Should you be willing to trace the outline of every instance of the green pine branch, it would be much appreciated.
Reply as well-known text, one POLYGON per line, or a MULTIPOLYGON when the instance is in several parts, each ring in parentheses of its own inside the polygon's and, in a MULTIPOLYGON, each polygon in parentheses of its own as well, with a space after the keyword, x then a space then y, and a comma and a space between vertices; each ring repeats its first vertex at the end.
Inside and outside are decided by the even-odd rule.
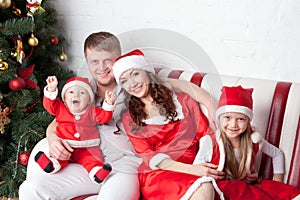
POLYGON ((3 23, 0 23, 0 34, 4 35, 5 36, 17 35, 21 35, 29 33, 33 31, 34 24, 32 19, 29 17, 25 17, 27 18, 22 18, 20 19, 16 18, 10 19, 3 23))

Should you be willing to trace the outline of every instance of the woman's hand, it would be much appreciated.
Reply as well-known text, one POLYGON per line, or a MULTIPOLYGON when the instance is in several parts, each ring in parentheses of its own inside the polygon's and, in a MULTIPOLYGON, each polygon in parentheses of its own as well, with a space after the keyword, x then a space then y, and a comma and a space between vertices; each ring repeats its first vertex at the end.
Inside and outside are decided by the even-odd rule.
POLYGON ((214 178, 216 180, 220 180, 225 179, 225 172, 217 170, 217 166, 211 163, 200 163, 202 164, 192 165, 192 173, 199 176, 208 176, 214 178))

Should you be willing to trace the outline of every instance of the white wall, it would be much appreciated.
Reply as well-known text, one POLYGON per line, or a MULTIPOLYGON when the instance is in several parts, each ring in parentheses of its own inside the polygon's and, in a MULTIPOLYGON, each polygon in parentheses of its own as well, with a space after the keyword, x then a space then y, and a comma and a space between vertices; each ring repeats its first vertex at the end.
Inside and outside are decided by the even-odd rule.
POLYGON ((66 52, 69 58, 66 64, 72 69, 76 71, 82 70, 86 66, 83 55, 83 41, 91 32, 102 31, 109 31, 120 37, 125 52, 139 44, 151 53, 154 49, 159 55, 170 54, 175 67, 177 62, 187 62, 195 65, 207 65, 205 69, 201 66, 200 70, 209 72, 211 64, 219 74, 223 74, 275 80, 300 82, 300 1, 296 0, 189 0, 185 1, 179 0, 100 0, 48 0, 58 12, 61 30, 69 42, 66 52), (199 64, 198 60, 205 60, 204 63, 199 64), (151 43, 156 44, 151 47, 151 43))

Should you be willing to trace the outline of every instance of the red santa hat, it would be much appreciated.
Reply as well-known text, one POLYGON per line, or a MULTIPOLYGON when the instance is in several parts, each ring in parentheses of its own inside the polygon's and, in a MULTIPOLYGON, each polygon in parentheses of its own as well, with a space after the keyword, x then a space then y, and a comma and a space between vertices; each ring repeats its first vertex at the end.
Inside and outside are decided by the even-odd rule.
POLYGON ((148 62, 144 56, 143 52, 138 49, 136 49, 132 51, 116 59, 116 60, 113 67, 113 72, 117 83, 119 84, 119 80, 122 74, 126 71, 133 68, 136 69, 141 69, 154 73, 154 69, 150 63, 148 62))
POLYGON ((94 92, 93 92, 91 84, 90 85, 89 80, 88 78, 80 77, 73 77, 69 79, 68 79, 66 83, 63 88, 61 93, 62 99, 64 102, 64 98, 66 90, 70 88, 72 86, 80 86, 87 90, 88 94, 89 94, 91 103, 93 102, 94 98, 94 92))
POLYGON ((242 113, 249 117, 250 121, 252 119, 253 115, 253 101, 252 96, 253 88, 242 88, 241 86, 237 86, 231 87, 224 86, 221 91, 222 91, 222 93, 220 97, 216 114, 217 119, 222 114, 228 112, 235 112, 242 113))

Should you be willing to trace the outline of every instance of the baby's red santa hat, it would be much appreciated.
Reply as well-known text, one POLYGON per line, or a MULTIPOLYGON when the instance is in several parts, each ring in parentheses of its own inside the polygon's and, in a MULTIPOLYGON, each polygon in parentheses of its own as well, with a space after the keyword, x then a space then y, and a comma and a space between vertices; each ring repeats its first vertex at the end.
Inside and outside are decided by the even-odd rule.
POLYGON ((69 79, 68 79, 62 90, 61 95, 63 102, 65 98, 64 98, 66 90, 73 86, 80 86, 87 90, 88 94, 89 94, 91 103, 94 101, 94 92, 93 92, 91 84, 89 83, 89 79, 84 77, 80 77, 76 76, 77 77, 73 77, 69 79))
POLYGON ((138 49, 136 49, 132 51, 116 59, 116 60, 113 67, 113 72, 117 83, 119 84, 120 78, 124 72, 130 69, 142 69, 146 71, 154 73, 155 72, 153 67, 146 59, 142 51, 138 49))
POLYGON ((239 85, 240 86, 236 86, 230 87, 225 86, 221 89, 222 93, 220 97, 216 113, 217 120, 221 114, 228 112, 235 112, 242 113, 249 117, 250 120, 252 120, 253 114, 253 101, 252 96, 253 88, 244 88, 239 85))

